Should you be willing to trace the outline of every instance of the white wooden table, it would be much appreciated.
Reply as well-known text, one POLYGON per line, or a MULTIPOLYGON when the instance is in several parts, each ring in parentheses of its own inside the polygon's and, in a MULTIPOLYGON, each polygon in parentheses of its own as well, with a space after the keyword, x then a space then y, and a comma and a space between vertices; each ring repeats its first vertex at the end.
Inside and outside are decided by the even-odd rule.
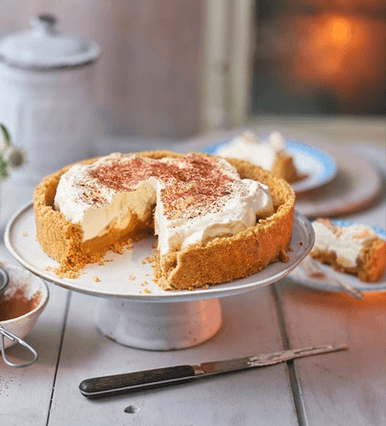
MULTIPOLYGON (((324 426, 329 425, 386 426, 386 293, 367 294, 364 300, 355 300, 342 293, 321 292, 284 279, 275 284, 243 294, 222 299, 223 325, 219 333, 206 343, 192 348, 169 352, 145 351, 122 346, 108 339, 97 330, 94 319, 97 298, 74 292, 49 284, 50 301, 34 329, 26 339, 39 352, 39 360, 32 366, 16 370, 7 366, 0 359, 0 426, 156 425, 207 426, 215 425, 324 426), (316 356, 265 368, 250 370, 171 387, 89 401, 78 390, 79 383, 85 378, 181 364, 196 364, 206 361, 279 351, 283 349, 316 345, 349 344, 349 351, 316 356)), ((15 186, 11 181, 3 185, 2 212, 2 233, 7 220, 16 208, 32 199, 32 188, 15 186)), ((385 191, 382 196, 368 208, 345 217, 385 227, 386 213, 385 191)), ((385 151, 381 144, 364 141, 356 145, 359 155, 365 155, 380 168, 386 178, 385 151)), ((0 259, 16 263, 1 243, 0 259)), ((8 349, 10 355, 18 355, 17 347, 8 349)))

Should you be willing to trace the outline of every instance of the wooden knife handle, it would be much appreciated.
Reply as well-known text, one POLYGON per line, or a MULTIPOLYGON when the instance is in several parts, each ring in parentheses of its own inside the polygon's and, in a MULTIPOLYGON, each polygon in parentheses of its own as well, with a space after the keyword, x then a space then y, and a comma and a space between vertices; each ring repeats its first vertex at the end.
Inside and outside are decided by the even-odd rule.
POLYGON ((180 365, 171 367, 148 370, 137 372, 85 379, 80 383, 79 388, 82 394, 87 397, 98 397, 113 394, 152 388, 162 386, 174 382, 195 377, 195 371, 193 367, 189 365, 180 365))

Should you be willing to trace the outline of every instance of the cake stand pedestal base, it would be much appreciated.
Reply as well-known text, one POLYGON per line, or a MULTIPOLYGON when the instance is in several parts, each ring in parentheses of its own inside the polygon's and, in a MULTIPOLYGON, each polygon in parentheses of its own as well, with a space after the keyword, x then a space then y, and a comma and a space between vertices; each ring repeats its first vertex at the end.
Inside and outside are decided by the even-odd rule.
POLYGON ((148 350, 171 350, 187 348, 200 344, 208 340, 216 334, 220 328, 222 323, 221 305, 218 299, 166 302, 141 302, 118 298, 99 299, 98 309, 96 313, 96 324, 100 331, 108 337, 123 345, 148 350))

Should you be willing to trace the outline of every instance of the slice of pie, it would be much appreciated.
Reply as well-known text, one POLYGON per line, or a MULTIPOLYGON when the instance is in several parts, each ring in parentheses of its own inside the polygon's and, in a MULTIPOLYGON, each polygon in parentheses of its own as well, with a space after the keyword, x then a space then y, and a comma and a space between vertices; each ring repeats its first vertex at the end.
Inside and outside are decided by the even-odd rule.
POLYGON ((386 241, 379 236, 372 228, 367 226, 353 223, 344 223, 340 225, 335 223, 328 219, 320 218, 314 221, 312 225, 315 231, 315 244, 310 254, 315 259, 323 263, 328 264, 338 271, 355 275, 357 275, 361 281, 370 282, 375 282, 383 275, 386 269, 386 241))
POLYGON ((109 249, 120 251, 130 242, 137 241, 153 233, 158 237, 154 266, 156 282, 164 289, 187 289, 234 280, 257 272, 273 262, 287 259, 287 252, 292 234, 295 195, 290 185, 258 167, 239 160, 225 160, 219 157, 202 154, 183 155, 166 151, 156 151, 133 154, 115 154, 74 164, 48 176, 37 186, 34 196, 37 238, 44 251, 59 263, 56 274, 75 278, 86 265, 100 261, 109 249))
POLYGON ((296 167, 293 158, 286 150, 286 143, 281 133, 276 131, 271 133, 268 138, 268 141, 260 142, 258 137, 252 131, 246 131, 235 137, 229 142, 219 148, 216 153, 218 155, 245 160, 260 166, 277 177, 284 179, 289 183, 293 183, 302 180, 308 176, 299 172, 296 167))

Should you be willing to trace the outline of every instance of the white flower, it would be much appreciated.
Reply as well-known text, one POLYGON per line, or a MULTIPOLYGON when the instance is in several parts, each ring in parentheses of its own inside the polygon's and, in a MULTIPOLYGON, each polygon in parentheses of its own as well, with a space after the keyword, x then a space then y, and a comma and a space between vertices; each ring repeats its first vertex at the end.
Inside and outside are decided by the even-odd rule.
POLYGON ((24 151, 20 148, 13 146, 10 136, 5 126, 0 123, 0 181, 6 179, 9 175, 9 169, 15 169, 21 167, 26 161, 24 151))
POLYGON ((4 158, 9 164, 10 168, 14 168, 16 169, 22 166, 25 162, 25 156, 24 152, 21 148, 10 146, 12 147, 8 147, 8 148, 4 154, 4 158))

